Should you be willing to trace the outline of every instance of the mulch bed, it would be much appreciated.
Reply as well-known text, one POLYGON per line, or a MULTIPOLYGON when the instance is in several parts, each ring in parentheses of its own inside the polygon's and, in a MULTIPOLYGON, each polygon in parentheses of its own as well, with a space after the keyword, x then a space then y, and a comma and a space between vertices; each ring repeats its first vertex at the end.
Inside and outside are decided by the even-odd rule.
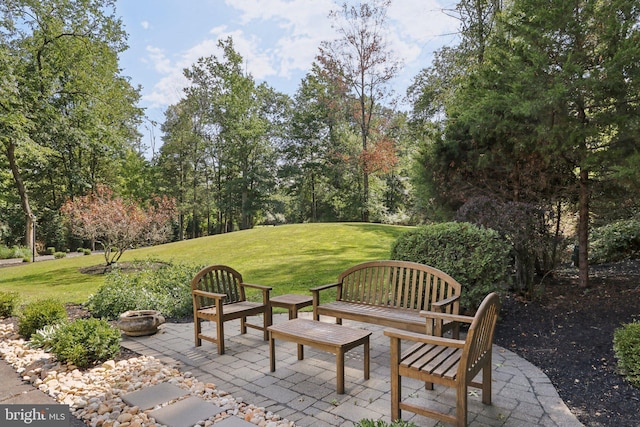
POLYGON ((592 270, 590 288, 584 289, 578 287, 577 269, 568 268, 551 277, 546 278, 542 285, 540 296, 531 302, 512 295, 504 299, 502 313, 496 329, 495 343, 516 353, 542 369, 552 382, 563 400, 584 425, 591 427, 597 426, 640 427, 640 390, 631 386, 617 371, 617 365, 612 346, 614 331, 623 324, 640 320, 640 261, 627 261, 615 264, 595 266, 592 270))

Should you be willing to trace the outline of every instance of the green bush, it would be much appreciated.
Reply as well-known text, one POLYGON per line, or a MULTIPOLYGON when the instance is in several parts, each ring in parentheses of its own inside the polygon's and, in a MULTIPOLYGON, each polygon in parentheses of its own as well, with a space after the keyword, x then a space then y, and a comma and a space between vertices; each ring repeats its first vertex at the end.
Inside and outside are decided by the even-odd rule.
POLYGON ((61 302, 53 299, 44 299, 27 304, 23 309, 18 320, 18 333, 27 339, 38 330, 46 326, 58 323, 67 319, 67 315, 65 307, 61 302))
POLYGON ((19 300, 19 294, 16 292, 0 292, 0 317, 10 317, 13 313, 18 304, 19 300))
POLYGON ((450 275, 462 285, 461 306, 463 310, 474 311, 487 294, 494 291, 501 293, 505 289, 509 278, 510 246, 494 230, 481 228, 469 223, 459 222, 449 222, 420 227, 402 234, 392 245, 391 254, 392 259, 416 262, 432 266, 450 275))
POLYGON ((87 248, 84 248, 82 251, 84 255, 91 255, 91 249, 87 248))
POLYGON ((10 248, 4 245, 0 245, 0 259, 24 258, 28 257, 30 260, 31 254, 31 249, 27 247, 23 246, 14 246, 10 248))
POLYGON ((590 236, 589 262, 595 264, 620 261, 626 259, 632 259, 637 258, 640 254, 640 220, 633 219, 618 221, 593 229, 590 236))
POLYGON ((640 388, 640 322, 634 322, 623 326, 614 332, 613 348, 618 363, 618 367, 620 371, 634 387, 640 388))
POLYGON ((87 319, 77 319, 72 322, 61 325, 53 334, 51 341, 51 353, 55 355, 58 361, 70 363, 82 368, 111 359, 117 354, 120 349, 121 334, 119 330, 111 326, 107 321, 102 319, 89 318, 87 319))
POLYGON ((68 255, 67 254, 66 252, 55 252, 53 255, 55 259, 59 259, 64 258, 68 255))
POLYGON ((122 313, 129 310, 146 310, 151 309, 160 311, 166 318, 180 318, 190 314, 193 310, 191 292, 190 281, 202 267, 183 264, 161 264, 148 261, 139 263, 139 271, 128 273, 116 269, 105 276, 105 284, 99 288, 97 292, 89 297, 87 305, 93 316, 115 320, 122 313))
POLYGON ((45 251, 44 252, 45 255, 52 255, 56 252, 55 247, 47 247, 45 251))

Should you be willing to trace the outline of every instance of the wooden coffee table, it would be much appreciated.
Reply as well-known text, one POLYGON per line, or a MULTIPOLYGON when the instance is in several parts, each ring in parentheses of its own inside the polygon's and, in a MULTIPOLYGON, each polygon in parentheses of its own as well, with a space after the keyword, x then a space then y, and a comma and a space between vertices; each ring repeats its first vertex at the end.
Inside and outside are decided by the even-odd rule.
POLYGON ((370 379, 370 354, 369 337, 372 332, 334 324, 326 323, 313 320, 296 318, 268 327, 269 335, 270 361, 270 371, 275 372, 275 339, 279 339, 298 343, 298 360, 304 360, 303 346, 307 345, 322 350, 336 354, 337 385, 336 389, 338 394, 344 394, 344 356, 346 352, 360 345, 364 345, 364 380, 370 379))

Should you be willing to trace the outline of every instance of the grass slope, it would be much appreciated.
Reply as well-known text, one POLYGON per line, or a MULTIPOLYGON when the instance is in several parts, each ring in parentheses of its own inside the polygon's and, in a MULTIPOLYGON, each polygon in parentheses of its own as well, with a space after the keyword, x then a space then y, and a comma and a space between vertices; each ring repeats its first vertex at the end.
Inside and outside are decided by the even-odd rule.
MULTIPOLYGON (((185 263, 197 265, 226 264, 239 271, 246 282, 273 286, 272 295, 291 293, 308 293, 309 288, 334 281, 339 273, 353 264, 367 260, 388 259, 391 244, 408 227, 358 223, 325 223, 321 224, 301 224, 258 228, 127 251, 120 261, 153 259, 177 263, 185 263)), ((16 291, 20 293, 23 302, 52 297, 65 302, 82 303, 103 284, 103 276, 82 274, 80 268, 104 263, 104 258, 99 254, 39 262, 0 269, 0 291, 16 291)))

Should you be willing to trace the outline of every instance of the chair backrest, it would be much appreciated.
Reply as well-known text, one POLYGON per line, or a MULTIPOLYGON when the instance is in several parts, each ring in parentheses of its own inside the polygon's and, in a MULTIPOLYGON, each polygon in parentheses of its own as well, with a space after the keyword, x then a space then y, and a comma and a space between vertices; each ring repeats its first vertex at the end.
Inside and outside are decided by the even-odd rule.
MULTIPOLYGON (((226 294, 227 297, 224 300, 223 304, 229 304, 241 301, 246 301, 244 289, 239 284, 243 283, 241 274, 232 268, 224 265, 211 265, 200 270, 192 280, 191 283, 192 290, 198 290, 215 293, 226 294)), ((201 297, 200 306, 207 306, 212 304, 203 297, 201 297)))
MULTIPOLYGON (((457 281, 447 274, 430 266, 414 262, 394 260, 382 260, 361 263, 350 268, 339 275, 338 281, 342 283, 342 294, 337 297, 344 301, 360 302, 392 307, 409 309, 417 311, 426 310, 431 310, 431 304, 456 295, 460 295, 462 286, 457 281)), ((452 312, 457 314, 459 309, 459 302, 455 301, 452 312)))
POLYGON ((498 294, 494 292, 485 297, 476 313, 468 331, 459 369, 458 376, 466 375, 467 378, 472 378, 479 370, 482 366, 484 359, 491 356, 491 350, 495 328, 499 314, 501 304, 498 294))

